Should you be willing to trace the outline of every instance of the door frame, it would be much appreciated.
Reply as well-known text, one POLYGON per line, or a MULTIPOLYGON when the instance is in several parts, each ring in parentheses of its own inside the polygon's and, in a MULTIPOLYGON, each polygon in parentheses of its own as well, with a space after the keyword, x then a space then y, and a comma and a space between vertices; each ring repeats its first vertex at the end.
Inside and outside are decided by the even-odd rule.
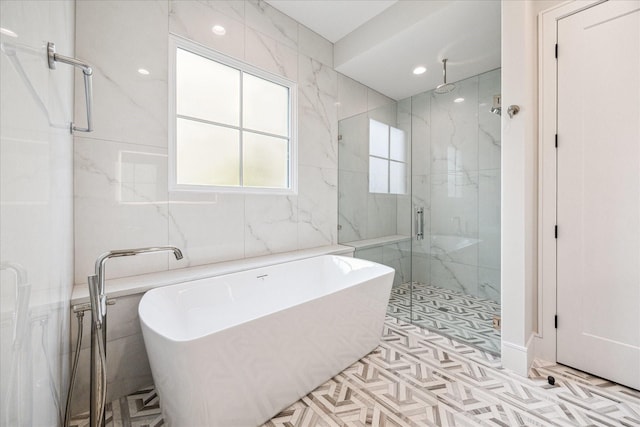
MULTIPOLYGON (((537 330, 535 337, 535 353, 536 357, 553 362, 557 362, 555 317, 557 306, 557 288, 556 271, 557 257, 555 231, 556 220, 557 164, 555 137, 557 130, 557 64, 555 55, 557 39, 557 21, 568 16, 600 4, 608 0, 589 0, 587 1, 571 1, 540 13, 538 19, 538 92, 539 98, 538 127, 538 247, 537 330)), ((561 56, 561 47, 558 52, 561 56)))

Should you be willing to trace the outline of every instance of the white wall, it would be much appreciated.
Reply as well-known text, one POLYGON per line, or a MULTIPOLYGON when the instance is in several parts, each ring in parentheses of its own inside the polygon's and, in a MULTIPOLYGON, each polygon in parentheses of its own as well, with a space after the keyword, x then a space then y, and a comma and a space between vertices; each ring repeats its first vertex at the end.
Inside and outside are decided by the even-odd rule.
POLYGON ((15 37, 2 33, 3 51, 0 55, 0 156, 1 162, 0 191, 0 253, 2 266, 0 292, 0 424, 10 426, 50 426, 60 424, 65 402, 68 379, 68 310, 73 280, 72 219, 72 138, 69 131, 69 123, 73 118, 73 70, 69 65, 58 64, 57 70, 48 70, 46 58, 46 41, 54 42, 60 54, 74 56, 74 3, 70 1, 53 1, 39 2, 3 0, 0 4, 0 27, 13 32, 15 37), (19 49, 13 57, 11 44, 23 45, 32 53, 19 49))
POLYGON ((533 341, 537 309, 537 204, 538 193, 537 179, 538 131, 537 13, 555 5, 560 1, 516 1, 502 0, 502 98, 503 112, 512 104, 520 106, 520 113, 511 119, 504 113, 502 117, 502 222, 501 239, 502 253, 501 257, 502 309, 502 360, 503 366, 525 376, 534 354, 533 341))
MULTIPOLYGON (((332 69, 333 47, 331 43, 261 1, 77 1, 77 55, 94 64, 95 132, 75 138, 75 282, 84 284, 98 254, 113 249, 171 244, 183 249, 185 260, 178 262, 163 254, 109 261, 106 276, 111 278, 332 244, 337 242, 337 110, 338 74, 332 69), (299 193, 293 196, 186 193, 169 192, 167 182, 167 106, 168 90, 167 73, 169 33, 180 35, 297 82, 299 110, 299 193), (211 30, 212 22, 226 26, 226 36, 215 36, 211 30), (148 77, 137 74, 140 67, 150 70, 148 77)), ((75 101, 78 109, 83 108, 79 92, 75 101)))

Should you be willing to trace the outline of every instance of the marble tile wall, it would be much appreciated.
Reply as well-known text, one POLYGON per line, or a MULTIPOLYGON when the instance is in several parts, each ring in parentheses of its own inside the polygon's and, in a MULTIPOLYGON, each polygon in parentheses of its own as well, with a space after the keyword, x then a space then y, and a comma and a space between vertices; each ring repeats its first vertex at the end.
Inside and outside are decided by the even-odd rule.
POLYGON ((432 91, 411 97, 412 179, 412 198, 414 207, 423 207, 425 212, 425 240, 413 241, 413 280, 494 300, 500 302, 500 118, 490 112, 494 95, 500 94, 500 70, 495 70, 456 83, 456 89, 448 94, 436 94, 432 91), (453 101, 462 98, 460 102, 453 101))
MULTIPOLYGON (((339 76, 333 69, 333 44, 262 1, 190 1, 186 0, 104 1, 77 0, 77 55, 95 65, 94 90, 95 133, 75 137, 75 283, 84 284, 98 254, 112 249, 171 244, 181 248, 186 256, 180 263, 162 254, 109 261, 106 278, 112 278, 337 243, 337 186, 338 176, 337 131, 339 76), (168 40, 170 34, 190 39, 230 56, 298 82, 298 195, 254 195, 169 192, 167 182, 168 128, 168 40), (223 25, 227 29, 225 36, 217 36, 210 30, 213 24, 223 25), (140 67, 150 71, 145 77, 136 72, 140 67)), ((363 85, 365 103, 381 104, 380 98, 363 85)), ((81 91, 76 90, 76 115, 83 107, 81 91)))
POLYGON ((46 41, 55 42, 58 53, 74 57, 74 6, 70 1, 41 2, 1 1, 0 6, 0 19, 2 50, 0 54, 0 199, 0 408, 1 424, 9 426, 41 426, 60 425, 69 381, 68 362, 69 325, 68 310, 73 282, 73 185, 72 176, 73 142, 68 125, 73 119, 73 68, 59 63, 57 70, 49 70, 46 61, 46 41))

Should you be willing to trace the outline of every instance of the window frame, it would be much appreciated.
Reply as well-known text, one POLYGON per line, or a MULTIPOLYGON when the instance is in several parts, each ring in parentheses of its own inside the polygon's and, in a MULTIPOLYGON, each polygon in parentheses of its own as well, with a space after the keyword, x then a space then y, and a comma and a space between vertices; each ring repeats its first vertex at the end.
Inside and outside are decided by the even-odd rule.
MULTIPOLYGON (((370 173, 370 166, 372 158, 386 161, 387 171, 387 192, 375 192, 371 191, 370 182, 369 183, 368 194, 405 195, 409 194, 408 188, 407 175, 406 176, 409 166, 407 147, 406 131, 383 122, 369 117, 369 125, 368 129, 369 139, 368 161, 369 167, 369 175, 370 173), (381 155, 371 154, 371 122, 373 121, 385 125, 387 128, 387 135, 386 139, 387 149, 387 157, 379 156, 381 155), (391 131, 393 128, 402 132, 405 138, 404 141, 405 147, 405 161, 401 161, 391 158, 391 131), (391 192, 391 183, 392 179, 391 174, 391 163, 401 164, 405 165, 405 172, 404 181, 405 193, 401 193, 391 192)), ((372 180, 370 176, 368 180, 372 180)))
MULTIPOLYGON (((168 91, 168 125, 169 149, 168 166, 169 192, 235 193, 240 194, 277 194, 288 195, 297 194, 298 178, 298 160, 297 115, 297 83, 237 59, 225 55, 213 49, 175 35, 169 35, 168 91), (288 188, 235 186, 198 185, 192 184, 177 184, 177 123, 178 119, 177 108, 177 49, 181 49, 238 70, 242 73, 246 73, 268 81, 288 88, 289 94, 288 128, 289 132, 288 188)), ((249 129, 244 129, 241 122, 239 127, 240 165, 240 178, 242 179, 243 164, 244 160, 242 156, 243 138, 242 134, 243 130, 256 133, 249 129)), ((242 92, 240 92, 240 112, 242 112, 242 92)))

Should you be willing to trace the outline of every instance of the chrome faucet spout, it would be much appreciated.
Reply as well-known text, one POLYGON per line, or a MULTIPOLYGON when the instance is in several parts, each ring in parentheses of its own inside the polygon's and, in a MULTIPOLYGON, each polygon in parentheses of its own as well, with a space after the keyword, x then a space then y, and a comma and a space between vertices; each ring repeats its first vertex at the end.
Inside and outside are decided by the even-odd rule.
POLYGON ((104 411, 106 400, 106 319, 107 304, 105 280, 105 262, 111 258, 131 256, 142 254, 160 252, 172 252, 177 260, 184 258, 181 250, 173 246, 150 247, 109 251, 99 256, 95 263, 95 274, 88 277, 92 317, 91 365, 90 416, 90 427, 104 427, 104 411))

